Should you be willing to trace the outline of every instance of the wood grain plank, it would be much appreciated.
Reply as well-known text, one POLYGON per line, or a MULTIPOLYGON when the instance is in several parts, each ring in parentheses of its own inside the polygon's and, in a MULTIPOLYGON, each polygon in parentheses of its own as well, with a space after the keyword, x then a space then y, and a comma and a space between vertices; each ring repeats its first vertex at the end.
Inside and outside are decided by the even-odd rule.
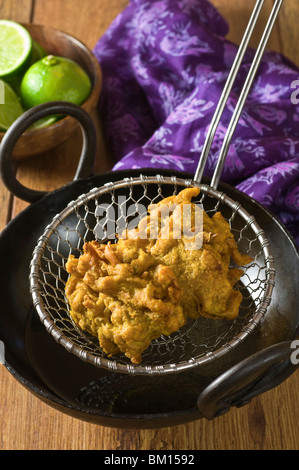
POLYGON ((0 15, 1 19, 10 19, 19 22, 29 22, 31 19, 33 4, 33 0, 22 0, 21 2, 18 0, 0 0, 0 15))
POLYGON ((51 2, 46 2, 43 0, 36 0, 34 11, 34 22, 42 24, 50 25, 54 27, 76 36, 90 47, 93 48, 96 42, 106 30, 118 14, 129 4, 129 0, 103 0, 99 1, 89 0, 84 0, 84 2, 79 2, 71 0, 51 0, 51 2))
POLYGON ((283 54, 285 55, 299 67, 299 31, 298 27, 299 13, 299 6, 297 1, 288 1, 284 3, 280 15, 278 19, 279 24, 281 41, 282 45, 281 49, 283 54))
MULTIPOLYGON (((249 0, 245 1, 241 0, 230 0, 229 2, 225 2, 222 0, 213 0, 212 2, 218 10, 227 21, 229 26, 228 38, 236 44, 240 44, 250 17, 256 3, 256 0, 249 0)), ((273 6, 273 0, 265 2, 258 20, 249 45, 255 48, 257 47, 261 37, 273 6)), ((278 24, 276 24, 273 29, 271 36, 267 45, 268 50, 280 51, 281 46, 278 31, 278 24)))
POLYGON ((0 182, 0 208, 1 206, 0 215, 0 233, 5 228, 11 217, 12 200, 12 196, 10 193, 1 181, 0 182))

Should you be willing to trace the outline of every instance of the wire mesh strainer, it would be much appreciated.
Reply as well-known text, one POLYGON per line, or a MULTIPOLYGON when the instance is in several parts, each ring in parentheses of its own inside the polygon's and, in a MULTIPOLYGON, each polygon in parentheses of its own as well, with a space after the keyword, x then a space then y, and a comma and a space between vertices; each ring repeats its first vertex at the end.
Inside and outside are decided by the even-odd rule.
POLYGON ((255 328, 263 317, 270 303, 275 277, 274 263, 269 242, 253 216, 248 213, 240 204, 217 190, 220 175, 230 140, 237 122, 282 1, 276 1, 229 128, 212 182, 211 186, 200 184, 203 168, 225 103, 231 90, 235 76, 264 1, 258 1, 251 18, 214 117, 198 167, 194 180, 187 180, 174 177, 152 176, 127 179, 95 188, 72 202, 59 214, 55 217, 40 238, 33 254, 30 272, 30 284, 34 307, 47 330, 63 347, 83 360, 105 369, 133 374, 147 374, 151 375, 171 373, 189 369, 221 356, 242 342, 255 328), (154 340, 144 353, 141 365, 133 365, 124 355, 108 358, 101 349, 97 339, 77 327, 70 316, 68 303, 65 296, 65 287, 68 277, 66 265, 69 255, 79 256, 86 241, 97 240, 101 242, 108 240, 111 235, 111 225, 115 229, 115 223, 123 225, 132 221, 123 208, 134 205, 138 213, 140 207, 147 207, 190 186, 200 186, 200 194, 197 201, 210 216, 220 211, 229 224, 240 251, 251 256, 254 261, 244 268, 244 274, 237 287, 242 292, 243 298, 239 315, 234 321, 209 319, 202 317, 196 320, 189 320, 187 324, 176 333, 154 340), (106 207, 104 218, 102 208, 106 207))

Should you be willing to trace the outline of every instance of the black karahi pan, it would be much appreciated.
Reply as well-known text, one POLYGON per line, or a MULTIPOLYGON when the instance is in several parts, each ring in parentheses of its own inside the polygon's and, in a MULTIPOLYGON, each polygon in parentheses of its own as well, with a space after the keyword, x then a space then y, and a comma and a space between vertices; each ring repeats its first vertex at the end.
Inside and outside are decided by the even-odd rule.
MULTIPOLYGON (((93 124, 89 116, 78 107, 65 103, 52 103, 29 110, 10 128, 1 144, 0 153, 2 179, 7 188, 19 198, 29 201, 31 205, 10 222, 0 235, 0 339, 5 346, 4 365, 16 379, 42 401, 64 413, 83 420, 105 426, 128 428, 157 428, 181 424, 202 418, 213 419, 220 414, 229 411, 230 407, 245 405, 254 397, 277 386, 289 377, 297 368, 295 350, 299 319, 299 253, 291 236, 277 218, 256 201, 227 184, 220 184, 220 189, 245 207, 263 228, 271 245, 276 267, 276 278, 271 304, 263 320, 250 336, 236 348, 222 358, 190 371, 158 377, 130 376, 101 369, 85 363, 56 343, 43 326, 32 304, 29 283, 29 267, 37 241, 55 215, 65 208, 68 203, 95 187, 99 187, 108 182, 139 176, 140 170, 110 172, 93 176, 93 167, 96 138, 93 124), (25 188, 17 182, 12 169, 12 152, 16 142, 25 129, 35 121, 49 114, 65 114, 75 117, 80 123, 84 138, 84 146, 75 180, 58 190, 48 193, 37 192, 25 188)), ((161 170, 158 174, 183 178, 193 177, 185 173, 161 170)), ((148 176, 156 175, 157 170, 147 169, 141 173, 148 176)))

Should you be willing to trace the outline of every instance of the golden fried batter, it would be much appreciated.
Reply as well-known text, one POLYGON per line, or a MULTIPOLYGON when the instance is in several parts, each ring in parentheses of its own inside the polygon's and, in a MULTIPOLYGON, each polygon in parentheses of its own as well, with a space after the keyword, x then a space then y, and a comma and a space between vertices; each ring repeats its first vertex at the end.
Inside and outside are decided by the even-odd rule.
POLYGON ((203 224, 200 233, 194 233, 195 211, 199 209, 190 201, 199 194, 199 188, 188 188, 156 205, 149 207, 149 215, 143 219, 135 229, 124 232, 116 244, 101 244, 95 241, 85 243, 83 254, 77 259, 73 256, 69 257, 66 267, 70 276, 66 286, 66 296, 70 305, 72 318, 79 327, 97 337, 104 352, 110 356, 122 352, 135 364, 140 364, 143 353, 154 339, 164 335, 170 335, 185 325, 188 318, 197 318, 201 315, 206 317, 233 319, 237 317, 242 297, 241 292, 232 289, 243 273, 241 269, 229 269, 231 257, 238 265, 244 265, 250 262, 251 258, 239 252, 227 221, 218 212, 211 218, 202 210, 203 224), (181 209, 187 203, 191 208, 191 223, 189 233, 182 230, 185 214, 181 209), (196 241, 196 237, 200 237, 201 245, 199 249, 190 249, 190 243, 196 241), (162 206, 171 209, 166 217, 161 216, 162 206), (151 236, 154 231, 156 237, 151 236))

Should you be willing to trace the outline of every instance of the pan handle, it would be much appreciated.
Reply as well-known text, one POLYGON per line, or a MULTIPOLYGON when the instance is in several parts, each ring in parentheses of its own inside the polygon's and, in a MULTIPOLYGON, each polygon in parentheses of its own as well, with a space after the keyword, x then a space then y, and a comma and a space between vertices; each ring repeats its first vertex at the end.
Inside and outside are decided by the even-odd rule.
POLYGON ((72 103, 61 101, 54 101, 39 105, 24 112, 10 127, 5 134, 0 146, 0 170, 2 179, 7 188, 17 197, 31 203, 35 202, 43 197, 48 192, 33 190, 25 187, 16 178, 13 168, 13 151, 16 144, 23 133, 35 122, 44 117, 57 114, 68 115, 74 118, 79 122, 83 136, 83 145, 81 154, 75 177, 75 180, 93 175, 96 150, 96 133, 92 118, 84 109, 72 103))
POLYGON ((256 396, 269 390, 279 385, 285 380, 298 368, 299 360, 299 340, 278 343, 254 354, 231 368, 216 379, 200 394, 197 403, 198 408, 204 417, 211 420, 229 411, 232 406, 239 407, 246 405, 256 396))

